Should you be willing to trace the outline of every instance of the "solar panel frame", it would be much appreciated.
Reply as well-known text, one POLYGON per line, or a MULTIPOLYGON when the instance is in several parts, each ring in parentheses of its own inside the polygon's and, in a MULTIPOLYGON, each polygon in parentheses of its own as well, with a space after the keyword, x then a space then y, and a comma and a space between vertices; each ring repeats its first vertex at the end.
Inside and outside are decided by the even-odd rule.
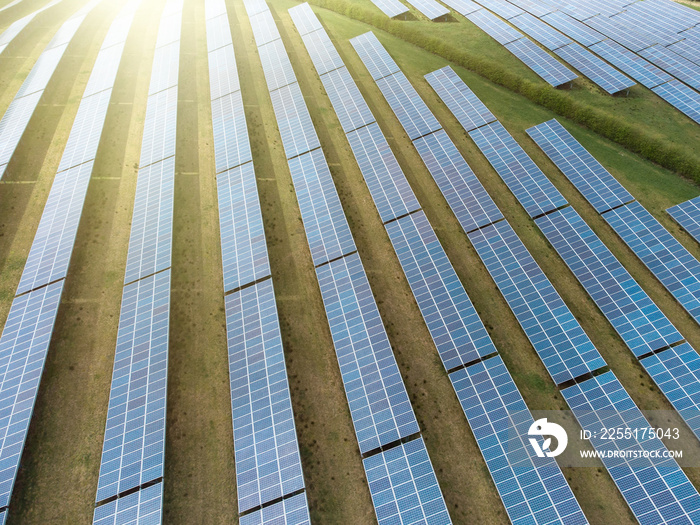
POLYGON ((241 92, 237 91, 212 100, 212 122, 215 152, 215 168, 217 174, 253 160, 249 139, 243 101, 241 92))
POLYGON ((504 45, 506 48, 546 82, 555 87, 563 85, 574 80, 579 76, 559 62, 536 44, 526 37, 520 39, 504 45))
POLYGON ((651 89, 653 92, 700 125, 700 94, 690 88, 681 82, 675 79, 651 89))
POLYGON ((305 491, 304 492, 253 512, 240 517, 239 522, 240 525, 311 525, 307 500, 305 491))
POLYGON ((142 140, 140 160, 139 167, 143 168, 167 158, 175 155, 177 123, 178 85, 151 95, 148 98, 142 140))
POLYGON ((302 39, 309 54, 313 62, 318 75, 321 76, 344 66, 344 62, 340 56, 325 30, 319 30, 302 36, 302 39))
POLYGON ((210 90, 211 100, 216 99, 227 94, 235 92, 240 90, 240 85, 233 45, 228 44, 218 49, 212 50, 208 53, 209 67, 210 90))
POLYGON ((349 40, 372 77, 375 81, 400 71, 399 67, 379 41, 374 33, 370 31, 353 38, 349 40))
POLYGON ((161 525, 163 514, 162 510, 163 502, 163 483, 160 482, 146 488, 109 502, 96 508, 93 517, 93 525, 161 525))
POLYGON ((320 143, 302 93, 298 83, 294 82, 270 93, 271 99, 287 160, 321 147, 320 143))
POLYGON ((342 127, 346 134, 375 122, 375 119, 347 68, 344 66, 321 76, 321 80, 342 127))
POLYGON ((666 210, 669 215, 687 232, 700 244, 700 196, 696 198, 686 201, 675 206, 671 207, 666 210))
POLYGON ((441 17, 449 15, 450 11, 438 3, 433 0, 407 0, 408 3, 430 20, 435 20, 441 17))

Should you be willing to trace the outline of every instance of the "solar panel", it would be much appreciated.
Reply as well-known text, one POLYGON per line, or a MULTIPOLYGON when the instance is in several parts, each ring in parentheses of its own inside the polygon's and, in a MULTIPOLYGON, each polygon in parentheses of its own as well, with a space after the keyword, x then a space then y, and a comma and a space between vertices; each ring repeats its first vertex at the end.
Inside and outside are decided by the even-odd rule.
POLYGON ((507 221, 502 221, 470 233, 468 236, 518 321, 556 384, 560 384, 607 365, 578 322, 507 221))
POLYGON ((373 4, 377 7, 386 15, 391 18, 395 17, 402 14, 409 12, 409 9, 405 7, 402 3, 397 0, 371 0, 373 4))
POLYGON ((205 11, 205 20, 209 20, 223 14, 227 14, 226 2, 223 0, 206 0, 204 5, 205 11))
POLYGON ((413 440, 363 460, 363 462, 375 511, 379 525, 405 524, 448 525, 452 523, 430 459, 422 437, 413 440))
POLYGON ((563 65, 529 39, 525 37, 505 45, 506 48, 534 72, 553 87, 557 87, 572 81, 579 77, 576 74, 563 65))
POLYGON ((347 134, 347 138, 382 221, 384 223, 421 208, 409 184, 378 125, 374 123, 347 134))
POLYGON ((163 483, 159 482, 147 488, 117 499, 96 508, 93 519, 93 525, 160 525, 162 521, 163 487, 163 483))
POLYGON ((357 250, 326 160, 321 149, 317 149, 290 160, 289 165, 314 266, 320 265, 357 250))
POLYGON ((645 292, 573 208, 568 207, 539 218, 535 222, 630 349, 637 357, 668 346, 683 340, 682 336, 645 292))
POLYGON ((635 85, 636 83, 623 74, 619 72, 578 44, 573 43, 553 51, 559 56, 608 93, 613 94, 626 90, 635 85))
POLYGON ((616 23, 613 19, 603 15, 598 15, 587 19, 584 23, 606 36, 616 41, 624 46, 634 52, 638 52, 656 43, 654 38, 650 40, 650 34, 640 32, 638 27, 635 31, 628 30, 624 25, 616 23))
POLYGON ((285 152, 288 159, 293 158, 321 146, 306 105, 299 84, 295 83, 285 86, 270 93, 272 103, 285 152))
POLYGON ((120 62, 124 47, 124 41, 101 49, 94 64, 86 87, 81 98, 86 98, 104 90, 112 88, 115 82, 120 62))
POLYGON ((291 8, 288 11, 298 31, 301 36, 323 29, 323 27, 308 3, 304 3, 291 8))
POLYGON ((336 50, 332 42, 325 31, 315 31, 315 32, 303 35, 302 39, 307 49, 319 76, 324 74, 344 66, 343 61, 336 50))
POLYGON ((496 352, 496 349, 428 220, 422 210, 386 224, 388 234, 428 329, 446 370, 450 370, 496 352))
POLYGON ((239 518, 239 525, 311 525, 307 500, 305 492, 297 495, 261 509, 246 515, 239 518))
POLYGON ((316 268, 316 271, 354 426, 360 450, 362 454, 419 432, 419 428, 363 267, 358 254, 353 254, 316 268))
POLYGON ((640 55, 685 83, 697 90, 700 89, 700 65, 695 64, 674 52, 660 45, 656 45, 640 51, 640 55))
POLYGON ((696 436, 700 439, 700 355, 687 343, 682 344, 668 349, 640 360, 642 364, 657 385, 685 421, 696 436))
POLYGON ((588 523, 579 505, 554 458, 533 456, 528 431, 534 420, 500 356, 495 356, 466 368, 455 371, 449 377, 510 519, 514 523, 564 523, 571 525, 588 523))
POLYGON ((214 18, 207 20, 206 25, 207 48, 210 52, 232 43, 231 33, 227 14, 224 13, 214 18))
POLYGON ((151 95, 148 98, 143 134, 140 162, 139 166, 142 168, 166 158, 175 155, 176 128, 178 87, 174 86, 170 88, 151 95))
POLYGON ((669 46, 668 49, 694 63, 700 65, 700 47, 698 44, 700 41, 700 37, 696 38, 687 38, 669 46))
POLYGON ((434 20, 443 16, 449 15, 449 10, 433 0, 407 0, 409 4, 415 8, 430 20, 434 20))
POLYGON ((555 118, 526 130, 528 134, 577 189, 599 213, 603 213, 611 209, 633 200, 633 196, 560 124, 555 118))
POLYGON ((138 175, 124 283, 129 283, 165 269, 171 267, 173 205, 174 201, 174 187, 175 157, 169 158, 141 169, 138 175))
POLYGON ((225 297, 234 442, 239 514, 304 488, 304 482, 279 325, 272 281, 269 279, 225 297))
POLYGON ((556 209, 567 204, 567 201, 503 126, 497 121, 469 132, 470 136, 527 212, 532 218, 556 209))
POLYGON ((62 172, 56 175, 23 271, 17 290, 17 295, 36 289, 49 283, 66 277, 93 165, 92 161, 62 172))
POLYGON ((345 66, 321 76, 321 80, 329 97, 340 122, 344 132, 348 133, 356 129, 367 125, 375 121, 375 119, 353 79, 345 66))
POLYGON ((264 229, 253 164, 248 163, 217 175, 217 182, 224 283, 224 292, 231 291, 270 275, 270 269, 264 229))
POLYGON ((8 511, 6 510, 1 512, 0 513, 0 525, 5 525, 8 513, 8 511))
POLYGON ((467 233, 473 230, 497 221, 503 218, 502 214, 444 130, 441 130, 414 141, 414 145, 463 229, 467 233))
POLYGON ((668 452, 662 441, 657 438, 655 432, 646 432, 650 425, 612 372, 608 372, 562 390, 562 394, 582 427, 592 433, 591 443, 597 451, 626 451, 641 454, 645 451, 651 454, 660 454, 655 457, 620 457, 601 457, 602 461, 638 521, 643 525, 655 523, 696 523, 700 518, 700 496, 673 458, 664 457, 668 452), (631 437, 612 440, 604 438, 602 429, 629 428, 631 437))
POLYGON ((156 44, 156 50, 162 47, 178 41, 180 40, 182 20, 181 12, 177 11, 161 16, 156 44))
POLYGON ((233 46, 230 44, 215 50, 208 52, 211 99, 215 99, 227 94, 235 92, 240 90, 240 86, 233 46))
POLYGON ((545 3, 540 3, 535 1, 525 0, 509 0, 511 4, 516 6, 539 18, 554 11, 557 7, 554 5, 549 5, 549 6, 545 3))
POLYGON ((273 91, 292 83, 296 82, 296 78, 282 41, 279 39, 258 48, 259 54, 269 91, 273 91))
POLYGON ((476 3, 471 0, 444 0, 443 3, 457 12, 466 17, 466 15, 478 10, 482 9, 482 7, 476 3))
POLYGON ((509 19, 522 13, 523 10, 505 0, 479 0, 479 3, 484 7, 492 11, 498 15, 506 19, 509 19))
POLYGON ((151 78, 149 88, 149 95, 162 91, 178 84, 180 44, 178 40, 155 50, 152 68, 151 78))
POLYGON ((257 47, 259 47, 275 40, 280 39, 280 35, 271 12, 269 10, 250 17, 250 21, 257 47))
POLYGON ((239 91, 219 97, 212 101, 212 121, 215 150, 216 174, 251 161, 252 157, 248 135, 242 97, 239 91))
POLYGON ((632 77, 638 82, 650 89, 663 83, 671 80, 672 77, 636 54, 626 49, 609 38, 590 47, 590 50, 601 56, 603 58, 632 77))
POLYGON ((170 294, 171 273, 167 270, 124 287, 121 309, 105 434, 96 499, 99 502, 162 477, 164 457, 170 294))
POLYGON ((667 213, 698 242, 700 242, 700 197, 695 198, 687 201, 667 209, 667 213))
POLYGON ((449 65, 424 76, 441 99, 467 132, 494 121, 498 120, 465 83, 461 79, 449 65))
POLYGON ((652 91, 690 118, 700 125, 700 94, 679 81, 675 79, 652 89, 652 91))
POLYGON ((572 40, 550 26, 542 22, 529 13, 523 13, 508 20, 518 28, 548 49, 553 51, 572 42, 572 40))
POLYGON ((39 57, 22 84, 15 97, 15 99, 23 97, 44 90, 48 84, 65 51, 67 44, 54 48, 45 50, 39 57))
POLYGON ((399 67, 390 56, 374 34, 371 31, 350 39, 350 42, 368 70, 370 74, 375 81, 392 74, 400 71, 399 67))
POLYGON ((478 11, 473 12, 466 16, 469 20, 501 44, 504 45, 522 38, 524 36, 517 30, 486 10, 483 9, 478 11))
POLYGON ((542 20, 584 46, 588 47, 605 39, 605 36, 575 19, 569 15, 562 11, 555 11, 541 17, 542 20))
POLYGON ((244 0, 244 4, 248 16, 251 17, 259 13, 264 11, 269 10, 266 0, 244 0))
POLYGON ((3 410, 0 416, 0 459, 2 466, 0 473, 0 507, 6 507, 10 499, 40 382, 58 309, 64 281, 62 280, 14 299, 0 339, 0 400, 3 410))
POLYGON ((696 321, 700 323, 700 263, 637 201, 604 213, 603 217, 628 246, 696 321))
POLYGON ((28 96, 13 100, 4 115, 0 121, 0 180, 5 173, 8 164, 40 99, 43 92, 38 92, 28 96))

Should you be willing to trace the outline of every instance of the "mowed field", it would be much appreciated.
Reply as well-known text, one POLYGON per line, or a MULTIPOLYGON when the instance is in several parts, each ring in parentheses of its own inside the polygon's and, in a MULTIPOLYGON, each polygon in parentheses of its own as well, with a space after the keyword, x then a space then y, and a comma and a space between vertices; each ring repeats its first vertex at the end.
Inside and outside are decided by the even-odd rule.
MULTIPOLYGON (((102 448, 151 64, 163 0, 143 0, 128 39, 103 132, 11 506, 10 524, 91 524, 102 448)), ((164 498, 165 524, 236 524, 237 507, 218 215, 203 0, 185 0, 180 59, 164 498)), ((376 522, 326 318, 291 179, 248 18, 241 1, 227 2, 258 184, 312 522, 320 524, 370 524, 376 522)), ((287 10, 300 2, 291 0, 268 1, 294 67, 391 342, 454 524, 508 524, 504 509, 329 100, 287 10)), ((564 410, 565 403, 402 128, 348 40, 373 28, 327 9, 313 7, 362 92, 530 410, 564 410)), ((90 14, 74 38, 47 88, 0 185, 0 323, 4 324, 91 68, 119 2, 107 0, 90 14)), ((640 409, 669 411, 663 426, 679 427, 686 443, 698 443, 581 286, 422 76, 448 64, 444 59, 383 32, 373 30, 434 113, 640 409)), ((466 69, 452 66, 499 119, 693 346, 700 349, 700 328, 529 138, 524 129, 558 116, 466 69)), ((669 218, 664 209, 700 194, 698 185, 658 166, 585 129, 560 119, 592 154, 698 259, 700 247, 669 218)), ((691 151, 700 143, 700 127, 639 85, 626 97, 609 97, 585 79, 576 80, 569 94, 691 151)), ((0 112, 4 112, 41 52, 61 24, 86 2, 66 0, 36 18, 0 57, 0 112)), ((591 524, 636 523, 602 464, 597 468, 565 468, 565 475, 591 524)), ((454 13, 448 22, 431 23, 414 11, 406 24, 494 60, 527 79, 542 82, 508 52, 465 19, 454 13)), ((45 4, 44 0, 29 0, 0 13, 0 29, 45 4)), ((683 467, 695 486, 700 488, 700 468, 683 467)), ((369 0, 356 0, 359 7, 373 8, 369 0)), ((699 445, 684 453, 700 455, 699 445)))

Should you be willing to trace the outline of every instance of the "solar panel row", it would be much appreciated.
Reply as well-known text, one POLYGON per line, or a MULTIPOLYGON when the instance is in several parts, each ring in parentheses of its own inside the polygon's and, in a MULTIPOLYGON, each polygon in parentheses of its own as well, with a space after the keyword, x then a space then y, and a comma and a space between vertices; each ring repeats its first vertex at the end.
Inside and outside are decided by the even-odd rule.
POLYGON ((118 499, 109 502, 99 507, 95 511, 93 525, 160 525, 162 521, 163 483, 159 482, 151 486, 118 499))
POLYGON ((696 122, 700 124, 700 94, 678 80, 673 80, 656 87, 651 90, 677 109, 696 122))
POLYGON ((578 77, 575 73, 559 62, 529 39, 526 36, 520 39, 506 44, 505 47, 514 55, 545 81, 554 87, 557 87, 573 81, 578 77))
POLYGON ((555 50, 572 43, 572 40, 550 26, 544 23, 530 13, 523 13, 508 20, 515 26, 551 51, 555 50))
POLYGON ((608 93, 613 94, 627 90, 635 85, 635 82, 609 65, 605 62, 594 55, 583 47, 576 43, 572 43, 553 51, 559 56, 608 93))
POLYGON ((695 198, 687 201, 667 209, 667 213, 684 229, 698 242, 700 242, 700 197, 695 198))
POLYGON ((407 0, 410 5, 411 5, 430 20, 435 20, 441 17, 449 15, 449 10, 434 0, 407 0))
POLYGON ((242 516, 239 521, 240 525, 311 525, 307 500, 305 492, 283 500, 274 504, 242 516))
POLYGON ((478 10, 482 9, 481 6, 471 0, 444 0, 443 3, 465 17, 469 14, 478 10))
POLYGON ((371 0, 373 4, 377 7, 386 15, 391 18, 407 13, 410 10, 398 0, 371 0))
POLYGON ((609 39, 607 39, 590 46, 590 49, 601 57, 629 75, 644 86, 650 89, 666 82, 670 81, 672 77, 640 56, 628 50, 619 44, 609 39))

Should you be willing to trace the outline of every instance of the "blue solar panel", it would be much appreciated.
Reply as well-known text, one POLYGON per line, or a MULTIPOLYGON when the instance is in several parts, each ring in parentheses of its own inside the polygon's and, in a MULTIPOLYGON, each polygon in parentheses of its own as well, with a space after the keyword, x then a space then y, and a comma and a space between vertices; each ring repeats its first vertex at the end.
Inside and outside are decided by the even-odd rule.
POLYGON ((350 145, 381 218, 384 223, 421 208, 382 132, 377 124, 374 123, 347 134, 350 145))
POLYGON ((567 201, 503 126, 498 121, 469 132, 470 136, 531 217, 535 217, 566 205, 567 201))
POLYGON ((700 263, 638 202, 634 202, 603 214, 603 217, 637 256, 698 323, 700 323, 700 263))
POLYGON ((283 350, 272 280, 268 279, 226 297, 226 315, 236 471, 239 514, 304 488, 304 483, 283 350))
POLYGON ((288 159, 298 156, 321 146, 298 83, 295 82, 282 88, 270 92, 272 103, 286 155, 288 159))
POLYGON ((428 220, 422 210, 387 224, 387 231, 426 324, 446 370, 450 370, 496 352, 496 349, 428 220))
POLYGON ((83 207, 84 201, 94 162, 89 162, 61 172, 56 175, 17 289, 17 294, 21 294, 52 282, 66 277, 83 207))
POLYGON ((1 512, 0 513, 0 525, 5 525, 8 513, 8 511, 6 510, 1 512))
POLYGON ((618 452, 618 456, 600 458, 641 525, 665 523, 691 524, 700 522, 700 496, 674 459, 662 456, 668 452, 662 441, 657 438, 655 433, 646 431, 651 426, 612 372, 608 372, 560 391, 582 427, 592 433, 591 443, 597 451, 618 452), (621 439, 606 439, 602 429, 631 428, 630 437, 625 436, 621 439), (640 455, 645 451, 661 457, 620 457, 620 451, 640 455))
POLYGON ((474 12, 466 16, 469 20, 501 44, 504 45, 524 37, 521 33, 517 30, 486 10, 482 9, 474 12))
POLYGON ((527 130, 528 134, 597 211, 603 213, 613 208, 634 200, 633 196, 560 124, 555 118, 527 130))
POLYGON ((527 434, 534 420, 500 356, 495 356, 464 369, 458 370, 449 375, 453 386, 501 498, 512 523, 564 523, 568 525, 587 524, 586 519, 554 458, 534 456, 527 434))
POLYGON ((475 11, 482 9, 482 7, 476 3, 471 0, 444 0, 443 3, 462 15, 465 16, 475 11))
POLYGON ((669 46, 668 49, 696 64, 700 65, 700 38, 687 38, 669 46))
POLYGON ((697 90, 700 89, 700 66, 688 60, 674 52, 660 45, 656 45, 640 51, 640 55, 685 83, 697 90))
POLYGON ((215 152, 216 174, 248 162, 252 160, 242 96, 239 90, 238 92, 226 94, 212 101, 212 120, 215 152))
POLYGON ((363 454, 418 432, 419 428, 385 330, 359 255, 353 254, 320 267, 316 271, 355 430, 360 450, 363 454))
POLYGON ((389 55, 377 38, 372 32, 368 32, 349 40, 367 68, 370 74, 375 81, 399 71, 399 67, 389 55))
POLYGON ((657 42, 649 40, 650 35, 647 33, 642 33, 638 31, 630 31, 623 25, 617 23, 612 19, 602 15, 598 15, 587 19, 585 23, 589 26, 608 37, 616 41, 632 51, 637 52, 657 42))
POLYGON ((302 36, 302 39, 311 57, 318 74, 322 75, 339 68, 344 65, 343 61, 332 42, 324 30, 320 30, 302 36))
POLYGON ((109 403, 96 500, 99 502, 162 477, 164 459, 170 293, 171 272, 167 270, 124 287, 123 293, 109 403))
POLYGON ((604 90, 610 94, 614 94, 625 90, 635 85, 635 82, 600 59, 578 44, 573 43, 553 51, 555 53, 604 90))
POLYGON ((430 111, 403 73, 398 73, 385 77, 377 81, 378 86, 411 140, 414 140, 435 131, 441 129, 441 125, 430 111))
POLYGON ((160 482, 149 487, 105 504, 95 509, 93 525, 161 525, 162 521, 163 487, 164 483, 160 482))
POLYGON ((651 90, 667 102, 696 122, 700 125, 700 94, 676 79, 651 89, 651 90))
POLYGON ((687 342, 642 359, 640 361, 659 388, 669 400, 683 418, 695 435, 700 439, 700 356, 687 342))
POLYGON ((440 131, 415 140, 414 145, 463 229, 467 233, 475 229, 497 221, 503 218, 502 214, 444 130, 440 131))
POLYGON ((139 170, 130 238, 124 282, 129 283, 146 276, 170 267, 171 263, 172 226, 174 197, 175 160, 174 156, 161 162, 157 162, 139 170))
POLYGON ((527 38, 522 39, 506 44, 505 47, 518 58, 534 72, 553 87, 557 87, 572 81, 579 77, 576 74, 563 65, 541 48, 527 38))
POLYGON ((569 15, 562 11, 555 11, 541 17, 542 20, 584 46, 588 47, 605 39, 603 35, 575 19, 569 15))
POLYGON ((64 281, 62 280, 14 299, 0 339, 0 402, 3 408, 0 418, 0 463, 3 467, 0 471, 0 508, 8 505, 16 476, 34 405, 58 309, 64 281))
POLYGON ((538 226, 607 318, 630 349, 637 357, 681 341, 683 337, 604 244, 573 208, 568 207, 544 216, 536 220, 538 226))
POLYGON ((449 14, 449 10, 438 3, 434 0, 408 0, 406 1, 425 16, 431 20, 433 20, 449 14))
POLYGON ((303 3, 288 10, 289 13, 300 35, 304 36, 304 35, 323 29, 323 27, 308 3, 303 3))
POLYGON ((509 19, 522 13, 523 10, 505 0, 479 0, 479 3, 484 7, 492 11, 498 15, 506 19, 509 19))
POLYGON ((432 465, 422 437, 416 439, 365 459, 363 463, 379 525, 448 525, 452 523, 432 465))
POLYGON ((573 315, 509 224, 505 220, 470 233, 468 236, 518 321, 555 382, 560 384, 607 365, 573 315))
POLYGON ((375 121, 374 117, 347 69, 344 66, 339 69, 328 73, 321 76, 321 80, 329 97, 340 122, 344 132, 348 133, 356 129, 367 125, 375 121))
POLYGON ((700 197, 695 198, 687 201, 667 209, 670 216, 698 242, 700 242, 700 197))
POLYGON ((289 165, 314 265, 314 267, 355 251, 356 247, 326 160, 321 149, 318 149, 290 160, 289 165))
POLYGON ((622 46, 611 40, 607 39, 590 47, 590 50, 594 52, 615 66, 629 75, 644 86, 650 89, 663 83, 671 80, 671 76, 638 55, 626 49, 622 46))
POLYGON ((296 78, 284 46, 282 40, 278 39, 266 45, 259 47, 258 50, 269 91, 278 89, 292 83, 296 82, 296 78))
POLYGON ((555 50, 572 42, 572 40, 555 29, 539 20, 529 13, 524 13, 512 18, 508 21, 548 49, 555 50))
POLYGON ((496 118, 490 111, 453 70, 450 66, 446 66, 424 76, 425 78, 467 132, 496 120, 496 118))
POLYGON ((270 275, 270 270, 263 222, 253 164, 249 163, 217 175, 217 181, 224 283, 224 291, 229 292, 270 275))
POLYGON ((141 155, 139 164, 141 168, 175 155, 178 87, 175 86, 151 95, 148 98, 142 141, 141 155))
POLYGON ((240 517, 239 522, 240 525, 311 525, 307 500, 305 492, 297 495, 251 513, 240 517))
POLYGON ((208 55, 209 63, 210 86, 211 98, 215 99, 227 94, 240 90, 239 78, 238 76, 233 46, 230 44, 218 49, 210 51, 208 55))
POLYGON ((544 3, 544 2, 541 3, 537 1, 527 0, 509 0, 511 4, 516 6, 539 18, 545 15, 550 13, 556 9, 556 5, 544 3))

